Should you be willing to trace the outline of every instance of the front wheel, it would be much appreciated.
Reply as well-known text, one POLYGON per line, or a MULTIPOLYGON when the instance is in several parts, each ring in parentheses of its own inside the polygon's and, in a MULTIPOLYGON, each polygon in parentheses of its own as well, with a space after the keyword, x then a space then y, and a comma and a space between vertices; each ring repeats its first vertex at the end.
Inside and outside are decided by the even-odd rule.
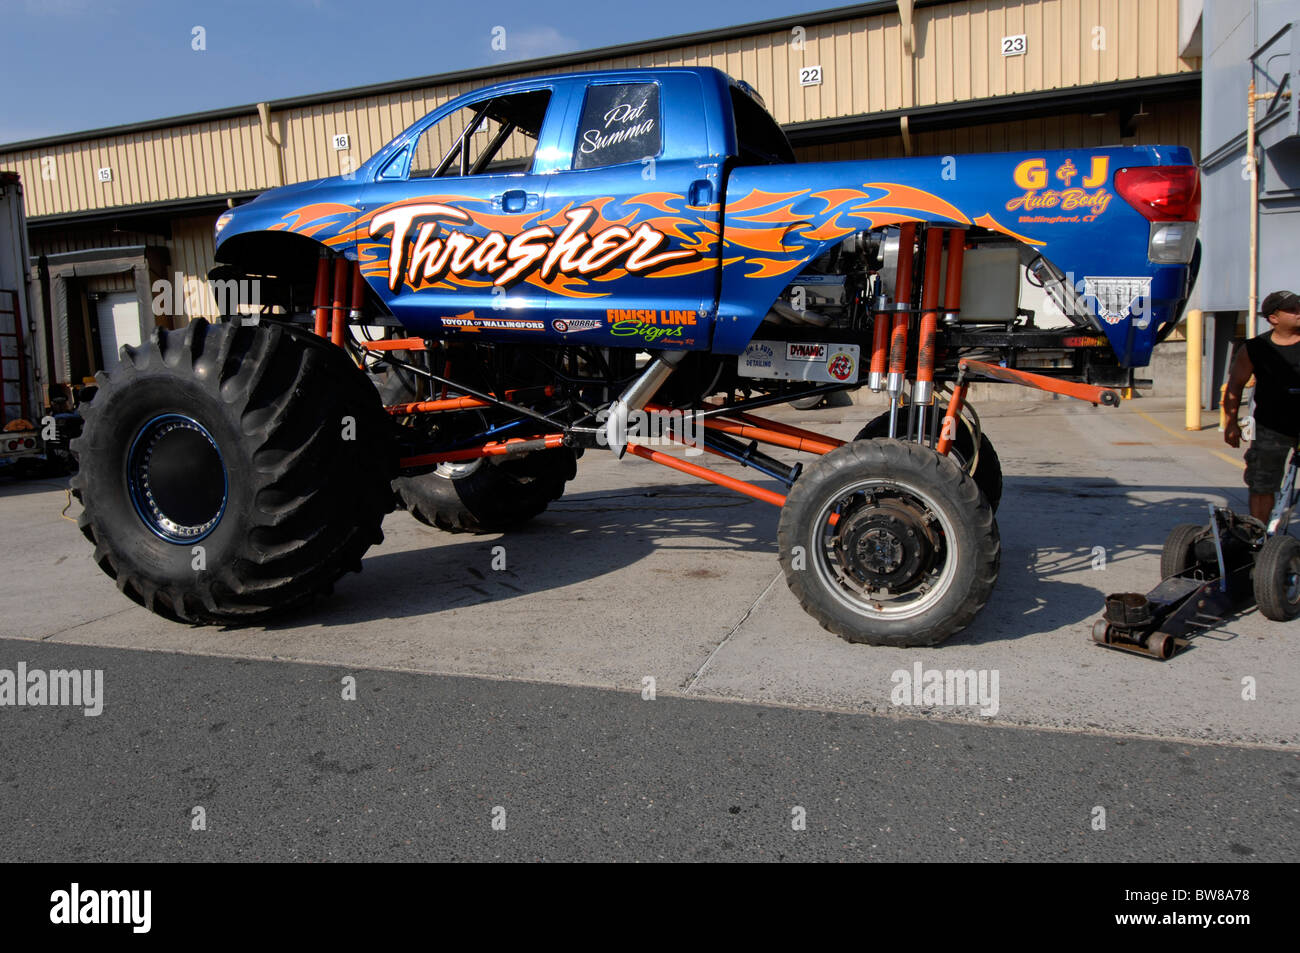
POLYGON ((389 484, 396 462, 390 426, 374 387, 338 347, 276 323, 255 326, 211 325, 200 319, 179 331, 157 332, 140 348, 127 347, 112 374, 97 374, 98 392, 83 408, 84 430, 72 444, 81 466, 71 485, 84 507, 78 523, 94 547, 94 559, 126 596, 159 615, 182 621, 245 623, 306 603, 325 592, 345 572, 359 570, 363 552, 382 539, 381 521, 392 506, 389 484))
POLYGON ((1253 587, 1256 601, 1261 613, 1267 618, 1274 621, 1290 621, 1300 616, 1300 540, 1287 535, 1270 537, 1264 544, 1257 557, 1253 574, 1253 587))
POLYGON ((781 513, 778 536, 782 565, 788 584, 804 608, 826 628, 851 642, 906 647, 938 644, 969 624, 990 597, 999 568, 1000 542, 991 507, 971 477, 949 459, 917 444, 884 439, 855 441, 826 454, 804 471, 790 492, 781 513))

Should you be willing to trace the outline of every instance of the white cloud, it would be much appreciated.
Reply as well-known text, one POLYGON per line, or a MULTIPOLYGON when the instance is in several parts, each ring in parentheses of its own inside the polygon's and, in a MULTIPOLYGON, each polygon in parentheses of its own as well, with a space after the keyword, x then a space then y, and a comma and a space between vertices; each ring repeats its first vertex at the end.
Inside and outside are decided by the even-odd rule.
POLYGON ((504 52, 510 59, 533 59, 572 51, 577 48, 577 42, 572 38, 564 35, 552 27, 535 27, 524 29, 511 29, 507 24, 506 31, 506 48, 504 52))

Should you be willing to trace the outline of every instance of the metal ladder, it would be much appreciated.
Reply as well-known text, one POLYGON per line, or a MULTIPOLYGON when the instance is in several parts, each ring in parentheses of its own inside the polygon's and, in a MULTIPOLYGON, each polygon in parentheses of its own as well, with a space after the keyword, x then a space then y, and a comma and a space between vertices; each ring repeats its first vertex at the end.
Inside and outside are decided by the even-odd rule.
POLYGON ((18 293, 14 290, 0 289, 0 427, 17 418, 28 419, 29 401, 22 322, 18 293), (10 388, 16 382, 18 397, 16 401, 8 398, 10 388), (13 330, 5 330, 4 315, 9 315, 13 330), (7 374, 6 368, 10 364, 16 368, 16 374, 13 378, 7 374), (8 408, 16 408, 17 414, 9 414, 8 408), (7 348, 6 344, 11 338, 13 342, 12 348, 7 348))

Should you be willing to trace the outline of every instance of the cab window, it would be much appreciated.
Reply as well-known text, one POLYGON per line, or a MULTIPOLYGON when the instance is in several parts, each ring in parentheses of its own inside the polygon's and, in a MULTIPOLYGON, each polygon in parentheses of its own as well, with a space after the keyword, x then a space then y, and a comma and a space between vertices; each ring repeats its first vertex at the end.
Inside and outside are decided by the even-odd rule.
POLYGON ((655 83, 595 84, 588 87, 573 152, 573 169, 584 169, 600 167, 658 157, 662 148, 659 86, 655 83))
POLYGON ((462 107, 427 128, 413 146, 409 178, 453 177, 486 174, 526 173, 530 171, 550 96, 550 90, 536 90, 496 97, 462 107))
POLYGON ((731 92, 737 139, 740 153, 737 165, 787 164, 796 161, 786 136, 769 113, 750 96, 733 86, 731 92))

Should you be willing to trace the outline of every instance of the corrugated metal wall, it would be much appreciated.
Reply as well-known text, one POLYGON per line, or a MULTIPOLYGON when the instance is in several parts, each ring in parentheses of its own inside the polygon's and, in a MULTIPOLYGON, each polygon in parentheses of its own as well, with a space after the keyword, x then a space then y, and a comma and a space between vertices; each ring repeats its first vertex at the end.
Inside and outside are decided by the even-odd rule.
MULTIPOLYGON (((181 288, 179 311, 171 306, 177 297, 169 292, 164 313, 183 323, 193 317, 219 317, 218 309, 206 277, 214 261, 213 231, 217 216, 200 216, 173 220, 171 237, 166 240, 151 234, 108 229, 69 228, 65 230, 41 229, 31 236, 31 250, 33 257, 96 249, 148 245, 166 248, 170 263, 165 279, 181 288)), ((101 293, 130 292, 136 288, 131 274, 97 276, 88 282, 88 290, 101 293)))
MULTIPOLYGON (((1200 153, 1200 108, 1198 102, 1156 102, 1145 108, 1149 115, 1136 119, 1135 135, 1128 137, 1119 136, 1120 116, 1112 110, 1099 116, 1081 115, 1054 116, 979 125, 911 134, 914 155, 959 155, 963 153, 1100 147, 1110 145, 1176 144, 1188 147, 1196 158, 1200 153)), ((797 160, 807 162, 901 157, 906 153, 901 135, 796 148, 797 160)))
MULTIPOLYGON (((915 13, 912 59, 905 54, 903 25, 895 12, 807 27, 799 48, 792 33, 784 31, 567 66, 563 69, 710 64, 756 86, 779 123, 789 123, 1073 86, 1168 75, 1198 68, 1178 57, 1178 0, 974 0, 922 8, 915 13), (1027 54, 1003 58, 999 49, 1003 35, 1026 34, 1027 54), (823 85, 800 87, 799 69, 821 65, 823 85)), ((281 160, 287 183, 347 172, 439 103, 484 84, 479 81, 273 112, 269 130, 253 115, 0 155, 0 167, 16 169, 23 177, 29 218, 120 206, 262 190, 277 185, 281 160), (336 132, 350 135, 349 150, 336 152, 331 143, 336 132), (99 168, 112 168, 112 182, 98 182, 99 168)), ((501 79, 536 74, 502 72, 501 79)))

